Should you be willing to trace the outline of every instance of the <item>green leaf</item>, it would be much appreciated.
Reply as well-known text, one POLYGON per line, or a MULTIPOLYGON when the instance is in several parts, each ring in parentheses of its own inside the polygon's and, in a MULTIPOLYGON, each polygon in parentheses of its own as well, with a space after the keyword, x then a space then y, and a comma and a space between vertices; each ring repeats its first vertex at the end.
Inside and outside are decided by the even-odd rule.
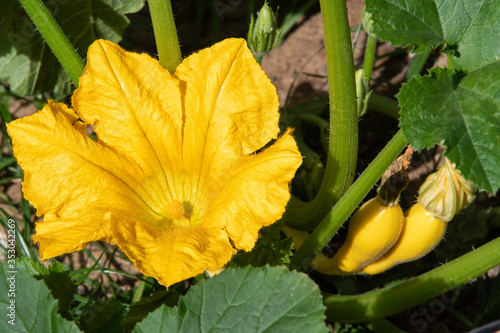
POLYGON ((429 76, 414 78, 403 86, 397 97, 401 106, 400 126, 412 146, 417 149, 430 148, 440 143, 446 146, 446 156, 453 162, 457 164, 457 168, 463 172, 464 177, 474 182, 478 187, 491 193, 495 193, 500 186, 500 113, 500 60, 462 74, 439 68, 432 70, 429 76))
MULTIPOLYGON (((52 91, 53 95, 63 97, 71 92, 71 84, 69 78, 39 34, 22 8, 16 0, 2 0, 2 15, 0 19, 0 79, 8 82, 13 93, 23 96, 38 94, 47 91, 52 91)), ((88 47, 95 40, 101 38, 116 42, 120 41, 123 32, 129 23, 128 19, 125 14, 135 12, 142 8, 145 0, 101 0, 97 1, 87 0, 61 0, 57 1, 44 1, 63 31, 80 54, 85 60, 88 47)))
POLYGON ((79 321, 82 328, 85 332, 106 333, 115 333, 122 332, 123 330, 120 323, 126 312, 126 308, 122 303, 115 299, 107 299, 103 300, 100 300, 88 303, 81 316, 79 321))
POLYGON ((260 267, 265 265, 276 266, 286 265, 290 263, 290 258, 293 253, 293 241, 291 238, 282 240, 281 233, 284 223, 281 221, 264 228, 259 231, 259 238, 251 252, 247 252, 239 250, 228 265, 228 267, 242 267, 250 265, 256 267, 260 267))
POLYGON ((440 45, 445 46, 444 51, 453 54, 456 60, 456 69, 467 70, 492 62, 500 56, 500 7, 497 0, 366 0, 366 11, 372 13, 373 23, 373 32, 382 40, 390 42, 394 45, 413 46, 416 52, 424 51, 428 47, 435 48, 440 45))
POLYGON ((261 268, 246 267, 239 269, 228 269, 211 279, 202 281, 190 289, 188 293, 180 299, 179 307, 171 308, 163 306, 152 313, 135 327, 134 332, 139 333, 152 332, 218 332, 326 332, 324 309, 320 292, 306 275, 295 272, 291 272, 283 268, 266 266, 261 268))
POLYGON ((35 278, 20 261, 13 263, 9 263, 1 262, 0 267, 0 304, 2 321, 0 319, 0 332, 28 332, 32 333, 59 332, 80 332, 76 324, 63 318, 57 313, 58 307, 58 302, 52 297, 51 292, 47 287, 44 282, 35 278), (14 306, 15 310, 7 308, 14 306), (12 310, 14 315, 10 316, 12 310))
POLYGON ((500 155, 499 136, 500 76, 500 7, 497 0, 366 0, 366 10, 373 15, 374 31, 380 38, 396 45, 413 46, 417 52, 430 47, 444 46, 443 51, 453 55, 451 64, 457 72, 446 70, 433 70, 430 76, 414 79, 402 87, 398 97, 401 107, 401 115, 400 124, 406 137, 414 148, 420 149, 442 143, 447 147, 446 155, 463 172, 465 177, 473 181, 480 188, 492 193, 496 192, 500 185, 500 155))
POLYGON ((186 286, 182 283, 178 283, 166 289, 157 290, 153 295, 142 298, 139 302, 131 304, 125 318, 121 322, 122 327, 129 330, 133 328, 137 323, 144 319, 147 315, 155 310, 162 305, 169 307, 177 306, 180 296, 186 294, 186 286))
POLYGON ((73 319, 72 315, 69 313, 70 307, 70 303, 73 299, 73 295, 76 291, 76 286, 72 281, 69 275, 69 271, 65 269, 61 263, 55 261, 48 268, 39 262, 36 262, 23 258, 22 261, 30 273, 38 279, 42 279, 51 291, 52 295, 59 303, 59 313, 65 318, 69 320, 73 319))

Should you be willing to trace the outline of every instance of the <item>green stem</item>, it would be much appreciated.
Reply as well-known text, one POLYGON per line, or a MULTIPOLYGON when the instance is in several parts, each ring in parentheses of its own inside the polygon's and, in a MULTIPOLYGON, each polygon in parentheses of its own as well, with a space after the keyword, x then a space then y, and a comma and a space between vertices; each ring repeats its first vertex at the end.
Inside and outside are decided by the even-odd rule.
POLYGON ((79 85, 79 78, 83 71, 85 66, 83 61, 62 31, 50 13, 41 0, 18 0, 21 4, 58 60, 76 87, 79 85))
POLYGON ((328 242, 352 213, 385 171, 405 146, 407 143, 401 129, 391 140, 359 177, 344 195, 325 217, 292 258, 290 265, 291 269, 305 270, 309 265, 317 254, 325 247, 328 242))
MULTIPOLYGON (((417 277, 398 284, 375 291, 368 292, 360 295, 350 296, 328 295, 323 299, 327 309, 326 313, 328 320, 344 322, 362 322, 387 317, 406 310, 445 293, 466 283, 500 264, 500 237, 461 257, 417 277)), ((436 301, 447 303, 450 301, 450 296, 444 296, 436 301)))
POLYGON ((455 60, 454 56, 450 53, 448 53, 447 58, 447 67, 452 70, 454 69, 455 64, 455 60))
POLYGON ((399 117, 399 106, 397 101, 393 99, 384 96, 373 92, 370 95, 368 102, 368 108, 388 116, 397 120, 399 117))
POLYGON ((415 54, 410 64, 405 77, 405 80, 409 80, 413 77, 420 74, 426 63, 433 49, 429 48, 424 51, 425 52, 415 54))
POLYGON ((166 69, 172 74, 174 73, 176 68, 181 62, 182 58, 172 11, 170 0, 149 0, 148 2, 152 19, 159 60, 162 67, 166 69))
POLYGON ((139 302, 142 298, 142 295, 144 291, 146 284, 144 281, 140 281, 139 284, 133 293, 133 297, 131 301, 131 304, 135 304, 139 302))
POLYGON ((330 139, 325 174, 320 188, 317 195, 311 202, 305 203, 294 197, 290 201, 284 218, 287 225, 292 228, 300 230, 313 229, 351 185, 354 177, 357 156, 358 126, 356 95, 353 58, 346 4, 345 0, 320 0, 325 36, 325 46, 327 57, 330 109, 330 139))
POLYGON ((295 129, 295 134, 294 136, 299 150, 303 157, 303 163, 306 168, 311 168, 317 159, 319 155, 308 146, 305 142, 303 138, 303 136, 302 127, 300 123, 295 129))
POLYGON ((365 50, 365 54, 363 68, 365 70, 365 74, 368 84, 369 85, 371 78, 375 59, 375 55, 377 42, 377 38, 374 34, 369 34, 368 37, 365 50))
POLYGON ((370 89, 370 85, 373 68, 375 60, 375 56, 377 41, 377 37, 374 35, 369 33, 366 43, 364 59, 363 69, 356 72, 357 103, 358 107, 358 116, 362 115, 366 112, 367 108, 367 101, 371 93, 370 89))
POLYGON ((406 331, 404 331, 387 320, 383 319, 379 319, 379 320, 372 321, 365 324, 365 325, 371 332, 376 333, 406 333, 406 331))
POLYGON ((303 121, 306 122, 313 124, 319 127, 321 131, 326 130, 329 126, 329 122, 317 115, 309 113, 298 114, 298 118, 303 121))

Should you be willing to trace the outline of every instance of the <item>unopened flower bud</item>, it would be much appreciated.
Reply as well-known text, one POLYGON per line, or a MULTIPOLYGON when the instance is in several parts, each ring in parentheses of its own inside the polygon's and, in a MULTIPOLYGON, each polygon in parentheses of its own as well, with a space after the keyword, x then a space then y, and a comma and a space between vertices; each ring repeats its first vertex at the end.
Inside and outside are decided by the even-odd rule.
POLYGON ((419 193, 418 202, 428 211, 434 214, 435 217, 445 221, 449 221, 463 208, 470 204, 474 197, 475 189, 474 185, 469 181, 464 178, 459 170, 455 169, 455 164, 450 162, 446 157, 445 161, 438 171, 428 176, 426 180, 419 189, 419 193))
POLYGON ((373 25, 372 14, 367 12, 363 10, 362 13, 362 19, 361 17, 363 27, 366 32, 370 34, 372 33, 373 29, 373 25))
POLYGON ((248 44, 258 62, 260 63, 263 56, 275 47, 279 39, 281 32, 278 28, 277 23, 277 10, 275 14, 268 5, 266 1, 257 15, 255 23, 252 15, 248 37, 248 44))
POLYGON ((356 91, 358 116, 361 116, 365 114, 367 109, 368 104, 368 100, 370 96, 372 91, 369 91, 369 84, 365 72, 363 68, 356 70, 355 75, 356 91))

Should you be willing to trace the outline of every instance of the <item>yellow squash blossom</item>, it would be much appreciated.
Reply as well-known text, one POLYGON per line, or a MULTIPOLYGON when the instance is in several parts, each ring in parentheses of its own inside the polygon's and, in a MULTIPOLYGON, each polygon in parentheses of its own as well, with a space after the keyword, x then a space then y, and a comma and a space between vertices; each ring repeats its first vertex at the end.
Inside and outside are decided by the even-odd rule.
POLYGON ((40 253, 43 260, 83 249, 90 241, 104 241, 118 245, 144 274, 154 277, 167 286, 208 270, 216 270, 228 262, 237 249, 252 250, 261 227, 271 224, 281 217, 289 198, 289 184, 301 162, 301 156, 289 130, 278 139, 278 101, 276 90, 258 64, 243 39, 228 39, 185 59, 172 75, 148 55, 126 52, 116 44, 102 40, 95 41, 89 48, 87 65, 72 98, 73 110, 64 104, 51 101, 38 113, 9 123, 8 130, 13 142, 14 153, 24 172, 23 190, 26 198, 34 205, 43 221, 37 223, 33 240, 40 243, 40 253), (87 125, 93 125, 98 140, 92 140, 86 133, 87 125), (272 139, 277 139, 273 144, 261 151, 272 139))

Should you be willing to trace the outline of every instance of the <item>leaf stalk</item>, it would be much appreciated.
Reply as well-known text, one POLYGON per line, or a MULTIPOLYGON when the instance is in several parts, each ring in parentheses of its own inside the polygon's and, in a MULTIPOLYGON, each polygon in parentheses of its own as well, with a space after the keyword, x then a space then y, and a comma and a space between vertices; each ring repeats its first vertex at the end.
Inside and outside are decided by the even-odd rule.
POLYGON ((166 69, 172 74, 175 72, 176 68, 181 62, 182 58, 174 19, 170 0, 149 0, 148 2, 151 15, 159 59, 161 66, 166 69))
MULTIPOLYGON (((401 283, 359 295, 348 296, 330 295, 325 295, 324 302, 327 308, 326 312, 328 320, 343 322, 362 322, 387 317, 411 308, 463 285, 471 279, 484 273, 500 264, 500 237, 456 259, 419 276, 401 283)), ((449 299, 449 296, 442 300, 449 299)))
POLYGON ((352 213, 392 162, 400 153, 407 143, 407 142, 401 130, 399 130, 390 141, 365 170, 333 208, 324 218, 315 230, 311 234, 291 259, 290 268, 304 271, 314 259, 316 255, 320 252, 352 213))
POLYGON ((79 82, 79 78, 83 72, 85 66, 83 61, 48 10, 41 0, 19 0, 19 1, 39 31, 43 38, 50 48, 74 84, 78 89, 79 82))
POLYGON ((295 197, 291 199, 284 217, 285 225, 298 230, 312 230, 327 215, 331 208, 340 198, 351 185, 354 177, 357 157, 358 131, 356 92, 352 49, 346 4, 344 0, 320 0, 325 36, 325 46, 327 58, 330 110, 330 136, 325 173, 321 186, 315 198, 309 202, 304 202, 295 197))

